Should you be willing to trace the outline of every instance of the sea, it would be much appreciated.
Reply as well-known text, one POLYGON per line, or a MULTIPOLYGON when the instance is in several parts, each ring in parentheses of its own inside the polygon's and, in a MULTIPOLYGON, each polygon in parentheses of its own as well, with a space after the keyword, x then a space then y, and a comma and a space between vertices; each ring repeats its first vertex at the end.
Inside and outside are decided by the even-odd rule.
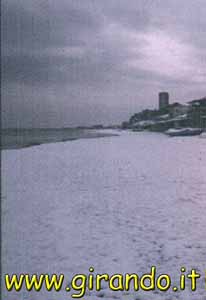
POLYGON ((29 147, 42 144, 43 143, 50 143, 70 141, 82 138, 94 138, 113 135, 115 133, 109 133, 109 130, 100 130, 81 128, 29 128, 31 129, 25 128, 6 128, 1 130, 1 149, 13 149, 29 147))

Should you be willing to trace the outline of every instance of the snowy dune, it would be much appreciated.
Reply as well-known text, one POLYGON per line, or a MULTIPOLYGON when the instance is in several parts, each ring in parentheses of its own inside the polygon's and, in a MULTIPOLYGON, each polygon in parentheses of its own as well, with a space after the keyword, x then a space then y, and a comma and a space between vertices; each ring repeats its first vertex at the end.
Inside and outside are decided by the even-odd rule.
MULTIPOLYGON (((206 269, 206 140, 197 137, 173 138, 154 133, 140 133, 118 132, 119 137, 107 137, 99 139, 86 139, 70 142, 42 145, 25 149, 2 151, 2 162, 3 273, 65 273, 68 280, 76 273, 87 273, 90 266, 94 267, 96 273, 136 273, 141 274, 149 272, 151 266, 156 265, 158 273, 169 273, 172 277, 172 285, 178 284, 181 266, 185 266, 189 270, 194 267, 203 274, 206 269)), ((83 299, 97 299, 101 297, 109 299, 146 299, 163 300, 181 299, 202 300, 206 299, 205 285, 203 276, 198 283, 198 289, 193 293, 187 289, 176 293, 169 291, 165 293, 159 291, 151 292, 111 292, 107 287, 101 292, 87 292, 83 299)), ((40 293, 22 291, 18 293, 9 293, 4 290, 3 299, 54 300, 72 299, 65 291, 58 293, 49 293, 42 290, 40 293)))

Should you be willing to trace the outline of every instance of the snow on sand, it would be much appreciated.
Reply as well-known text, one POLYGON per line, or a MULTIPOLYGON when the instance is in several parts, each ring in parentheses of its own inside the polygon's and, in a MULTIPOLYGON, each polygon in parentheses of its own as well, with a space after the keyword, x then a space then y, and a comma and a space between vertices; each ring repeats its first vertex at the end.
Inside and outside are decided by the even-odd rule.
MULTIPOLYGON (((150 271, 150 267, 156 265, 158 273, 169 273, 172 277, 172 286, 179 282, 180 267, 185 266, 189 271, 193 266, 203 274, 206 268, 206 148, 206 140, 197 137, 181 138, 170 138, 159 134, 122 132, 120 136, 44 145, 25 149, 2 151, 2 163, 3 273, 65 273, 68 281, 77 273, 87 274, 90 266, 94 267, 96 273, 118 273, 133 272, 141 275, 150 271)), ((98 297, 126 299, 206 299, 203 276, 198 283, 198 289, 193 293, 187 289, 176 293, 169 291, 165 293, 158 291, 150 292, 130 291, 128 295, 124 292, 112 292, 107 288, 100 292, 87 292, 83 299, 97 299, 98 297)), ((22 291, 18 293, 9 293, 4 290, 3 298, 11 300, 15 298, 35 300, 68 299, 72 296, 64 291, 58 293, 49 293, 43 290, 39 293, 22 291)))

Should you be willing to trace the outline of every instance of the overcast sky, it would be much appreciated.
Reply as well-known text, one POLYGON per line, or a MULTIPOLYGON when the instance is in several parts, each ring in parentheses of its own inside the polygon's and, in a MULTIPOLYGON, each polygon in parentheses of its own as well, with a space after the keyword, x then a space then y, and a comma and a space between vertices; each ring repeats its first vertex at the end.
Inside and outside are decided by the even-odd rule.
POLYGON ((130 115, 144 108, 157 108, 158 92, 162 90, 170 92, 170 100, 183 102, 206 95, 206 0, 200 0, 51 0, 2 0, 2 62, 3 78, 2 95, 3 125, 7 127, 42 127, 46 126, 51 127, 71 126, 98 123, 118 123, 128 119, 130 115))

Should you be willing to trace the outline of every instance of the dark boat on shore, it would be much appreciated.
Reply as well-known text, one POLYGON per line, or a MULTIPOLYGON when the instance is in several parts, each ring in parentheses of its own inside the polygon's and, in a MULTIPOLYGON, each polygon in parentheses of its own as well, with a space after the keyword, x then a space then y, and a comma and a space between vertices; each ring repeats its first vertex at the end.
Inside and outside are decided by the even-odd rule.
POLYGON ((172 137, 179 136, 191 136, 200 135, 202 133, 202 129, 198 128, 181 128, 177 129, 171 128, 172 129, 168 129, 165 133, 170 136, 172 137))

